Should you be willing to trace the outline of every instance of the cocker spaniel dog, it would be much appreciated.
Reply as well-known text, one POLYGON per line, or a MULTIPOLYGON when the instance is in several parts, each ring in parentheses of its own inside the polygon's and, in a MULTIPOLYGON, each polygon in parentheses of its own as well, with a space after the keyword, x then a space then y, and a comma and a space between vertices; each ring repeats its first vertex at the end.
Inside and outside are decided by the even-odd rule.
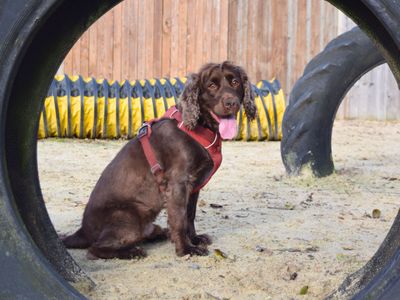
POLYGON ((137 245, 144 242, 170 238, 175 245, 176 255, 208 255, 207 245, 211 244, 211 238, 205 234, 197 234, 194 223, 199 192, 218 168, 222 160, 221 149, 222 139, 233 139, 237 134, 237 125, 236 116, 242 104, 248 119, 255 119, 256 111, 251 84, 244 70, 228 61, 220 64, 212 63, 204 65, 197 74, 189 76, 179 102, 168 110, 163 117, 146 123, 138 132, 138 136, 127 143, 105 169, 101 175, 91 194, 83 215, 81 228, 73 234, 62 238, 63 242, 67 248, 88 248, 88 259, 107 258, 129 259, 135 257, 145 256, 145 251, 137 245), (153 223, 162 208, 167 208, 168 222, 168 229, 164 229, 153 223))

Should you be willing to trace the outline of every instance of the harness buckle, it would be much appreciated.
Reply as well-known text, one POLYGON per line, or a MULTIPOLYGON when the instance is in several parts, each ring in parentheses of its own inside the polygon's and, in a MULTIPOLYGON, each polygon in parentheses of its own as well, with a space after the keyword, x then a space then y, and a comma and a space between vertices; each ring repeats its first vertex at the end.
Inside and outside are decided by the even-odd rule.
POLYGON ((148 130, 150 127, 151 126, 147 123, 143 123, 143 124, 138 130, 137 134, 137 138, 139 139, 147 135, 148 131, 148 130))
POLYGON ((158 173, 163 171, 163 169, 159 163, 157 162, 155 165, 151 166, 151 173, 156 176, 156 175, 160 174, 158 173))

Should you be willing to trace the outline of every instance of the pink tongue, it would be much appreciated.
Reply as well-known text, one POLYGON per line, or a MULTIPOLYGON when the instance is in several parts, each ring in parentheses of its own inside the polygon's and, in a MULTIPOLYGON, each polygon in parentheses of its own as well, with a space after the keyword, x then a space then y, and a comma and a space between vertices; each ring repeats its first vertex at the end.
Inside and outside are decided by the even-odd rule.
POLYGON ((219 130, 220 134, 223 139, 232 139, 236 137, 237 133, 237 126, 236 119, 234 118, 221 118, 220 121, 219 126, 219 130))

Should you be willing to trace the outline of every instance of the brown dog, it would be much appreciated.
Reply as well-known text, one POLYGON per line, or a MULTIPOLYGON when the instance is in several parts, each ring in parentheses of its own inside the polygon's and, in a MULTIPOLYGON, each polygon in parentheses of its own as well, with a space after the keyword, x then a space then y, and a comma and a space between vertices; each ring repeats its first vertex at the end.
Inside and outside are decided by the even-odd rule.
POLYGON ((226 139, 236 137, 236 116, 242 103, 248 119, 255 119, 256 111, 251 85, 243 69, 228 62, 220 64, 206 64, 197 74, 193 74, 188 80, 177 107, 178 113, 182 119, 181 124, 171 117, 160 120, 151 124, 151 135, 148 139, 154 155, 162 168, 162 172, 153 174, 141 141, 136 138, 127 143, 105 169, 92 192, 84 213, 81 228, 73 234, 62 239, 67 248, 88 248, 88 258, 118 258, 127 259, 145 255, 144 251, 138 246, 140 242, 170 238, 175 244, 177 255, 182 256, 188 254, 204 255, 208 253, 206 245, 211 244, 211 239, 206 235, 196 235, 194 222, 198 197, 198 187, 203 185, 216 169, 208 147, 201 144, 188 134, 199 129, 207 130, 217 137, 226 139), (169 231, 152 223, 163 207, 167 207, 169 231))

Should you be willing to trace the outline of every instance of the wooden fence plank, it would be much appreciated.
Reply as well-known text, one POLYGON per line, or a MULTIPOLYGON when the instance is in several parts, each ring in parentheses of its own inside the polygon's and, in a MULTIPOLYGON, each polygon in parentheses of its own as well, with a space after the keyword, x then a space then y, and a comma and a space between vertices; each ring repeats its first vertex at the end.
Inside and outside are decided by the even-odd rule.
MULTIPOLYGON (((263 1, 260 10, 260 18, 262 18, 260 25, 262 27, 260 41, 261 44, 259 56, 260 62, 261 63, 259 73, 256 73, 257 78, 261 78, 268 79, 275 75, 274 70, 274 66, 280 62, 275 63, 275 59, 273 56, 273 49, 274 51, 276 42, 274 33, 278 31, 278 28, 273 29, 274 23, 274 17, 278 22, 277 26, 281 21, 274 15, 274 9, 276 10, 275 2, 271 1, 263 1)), ((278 13, 282 13, 280 10, 278 13)), ((287 34, 285 31, 285 37, 287 34)), ((278 38, 282 38, 279 35, 278 38)), ((285 12, 287 14, 286 9, 285 12)))
POLYGON ((129 66, 130 62, 129 58, 130 56, 129 54, 131 50, 130 45, 129 33, 130 21, 129 17, 130 13, 129 8, 130 10, 130 1, 123 1, 121 7, 122 5, 121 20, 121 54, 120 52, 121 58, 120 57, 121 65, 121 73, 118 79, 122 81, 129 78, 129 66))
POLYGON ((99 66, 102 66, 102 72, 105 78, 110 80, 114 79, 113 76, 113 54, 114 50, 113 46, 114 36, 113 28, 114 20, 114 10, 110 10, 104 17, 105 22, 103 27, 104 35, 104 40, 103 44, 98 45, 101 47, 102 46, 104 50, 104 59, 99 66))
POLYGON ((123 6, 119 5, 114 8, 113 13, 114 11, 113 18, 113 41, 109 41, 113 49, 113 61, 111 65, 112 67, 112 79, 121 80, 123 79, 122 72, 122 7, 123 6))
POLYGON ((246 55, 246 64, 250 78, 256 78, 255 73, 256 69, 254 67, 255 59, 253 58, 255 45, 255 24, 256 18, 255 5, 259 1, 256 0, 252 1, 246 1, 247 7, 247 16, 245 16, 247 21, 245 27, 246 32, 247 36, 245 57, 246 55))
POLYGON ((105 31, 104 27, 106 26, 106 18, 104 17, 98 21, 97 36, 97 46, 96 44, 97 50, 97 59, 94 71, 96 75, 97 78, 105 78, 106 74, 104 72, 104 65, 106 61, 106 50, 104 44, 105 46, 105 31))
POLYGON ((98 23, 96 23, 90 27, 89 32, 90 30, 89 39, 89 43, 88 56, 89 54, 88 63, 88 68, 89 68, 88 72, 88 76, 92 76, 94 74, 98 75, 97 74, 97 67, 98 41, 98 36, 97 31, 98 27, 98 23))
POLYGON ((161 58, 162 64, 162 72, 161 76, 165 77, 169 77, 171 73, 170 74, 171 56, 171 42, 172 22, 172 18, 171 13, 172 5, 171 0, 163 0, 163 22, 162 27, 163 25, 162 42, 162 60, 161 58))
POLYGON ((227 49, 228 43, 228 34, 229 8, 229 4, 228 0, 221 0, 220 5, 220 18, 219 39, 219 53, 218 57, 219 57, 218 61, 224 61, 228 59, 228 53, 227 49))
POLYGON ((254 51, 252 57, 252 62, 253 76, 249 79, 257 78, 261 78, 261 74, 262 70, 266 71, 267 65, 266 61, 267 59, 267 40, 269 28, 268 27, 268 22, 266 18, 263 18, 265 8, 268 4, 269 1, 258 1, 255 3, 254 20, 254 47, 254 51))
POLYGON ((210 31, 209 33, 211 37, 210 48, 210 61, 215 62, 219 62, 219 56, 220 34, 220 4, 218 0, 211 0, 210 3, 210 14, 208 14, 210 19, 211 26, 210 27, 210 31))
POLYGON ((79 39, 78 41, 75 45, 72 50, 72 74, 75 75, 79 74, 80 70, 80 58, 81 44, 79 39))
POLYGON ((202 47, 202 56, 198 58, 200 58, 202 62, 210 62, 211 60, 212 35, 212 18, 211 11, 212 5, 211 1, 204 1, 203 12, 203 24, 202 29, 203 27, 202 40, 203 40, 202 47))
POLYGON ((227 55, 228 53, 228 59, 234 62, 238 61, 237 60, 237 53, 238 37, 237 33, 238 29, 238 0, 231 0, 229 1, 228 12, 228 47, 227 45, 228 50, 227 55))
POLYGON ((170 66, 170 74, 171 76, 175 76, 179 75, 175 72, 178 70, 179 63, 180 58, 178 54, 179 42, 179 27, 178 29, 179 21, 179 0, 172 0, 171 3, 171 41, 170 48, 171 50, 170 55, 171 59, 170 66))
POLYGON ((163 15, 162 17, 163 9, 163 0, 154 0, 154 18, 153 39, 154 37, 152 53, 153 51, 153 65, 152 76, 160 77, 162 70, 162 48, 163 26, 163 15))
POLYGON ((187 71, 190 72, 194 72, 198 70, 194 69, 197 67, 196 60, 196 33, 197 35, 196 29, 200 27, 197 26, 199 21, 198 12, 196 9, 197 3, 199 1, 193 0, 188 0, 187 11, 187 41, 186 45, 187 49, 186 55, 187 71))
POLYGON ((66 56, 62 65, 59 69, 63 69, 63 73, 68 74, 72 74, 72 51, 70 51, 66 56))
POLYGON ((241 65, 246 66, 247 72, 252 73, 251 69, 247 68, 247 58, 248 36, 248 2, 244 0, 240 0, 239 3, 239 14, 238 16, 239 20, 238 33, 240 41, 240 42, 237 46, 238 55, 237 58, 237 63, 241 65))
POLYGON ((296 22, 296 40, 294 45, 293 54, 294 60, 293 69, 293 75, 291 79, 290 85, 292 86, 302 73, 305 65, 306 64, 307 50, 306 22, 307 12, 307 0, 297 0, 297 6, 296 13, 297 11, 296 22))
POLYGON ((139 0, 129 0, 129 24, 130 24, 128 33, 129 33, 128 37, 129 43, 129 61, 128 59, 129 68, 128 79, 133 80, 138 78, 138 53, 139 43, 138 41, 139 25, 137 16, 139 11, 139 0))
POLYGON ((153 70, 153 66, 154 59, 153 55, 154 39, 154 0, 149 0, 147 1, 143 1, 144 5, 144 26, 141 31, 144 33, 144 42, 142 46, 140 45, 144 50, 142 58, 144 60, 143 67, 144 72, 141 78, 150 78, 154 76, 153 70))
POLYGON ((324 34, 321 30, 320 25, 320 19, 319 14, 315 13, 320 11, 321 1, 319 0, 311 0, 311 45, 310 50, 311 58, 313 57, 321 51, 320 45, 319 41, 321 36, 324 34))
POLYGON ((146 39, 145 37, 146 33, 146 20, 148 17, 146 13, 146 1, 138 1, 138 11, 136 17, 138 21, 136 30, 138 37, 137 41, 138 45, 138 49, 137 66, 138 71, 137 72, 138 79, 144 79, 146 70, 146 43, 145 45, 146 39))
POLYGON ((271 14, 272 16, 272 32, 273 50, 271 55, 269 59, 270 65, 273 67, 269 73, 263 78, 268 79, 275 77, 279 79, 286 94, 290 92, 291 85, 286 85, 287 80, 286 75, 286 71, 289 65, 287 58, 288 57, 287 52, 290 56, 294 53, 290 53, 288 49, 288 13, 288 5, 287 1, 278 1, 274 7, 271 14))
POLYGON ((85 77, 88 77, 89 73, 89 48, 90 32, 87 32, 87 34, 85 34, 81 37, 80 42, 81 51, 80 52, 80 66, 77 70, 77 74, 79 74, 85 77))
MULTIPOLYGON (((203 62, 203 36, 208 33, 204 33, 204 9, 205 5, 203 0, 195 0, 196 26, 190 30, 194 30, 194 35, 191 39, 194 43, 193 57, 191 58, 192 64, 188 66, 187 73, 193 72, 197 72, 203 62)), ((190 19, 187 20, 190 22, 190 19)))
POLYGON ((177 61, 178 63, 177 68, 174 73, 178 76, 182 76, 186 75, 187 71, 186 67, 187 43, 187 29, 188 25, 187 14, 188 13, 187 8, 187 0, 180 0, 178 3, 178 9, 179 13, 178 22, 178 35, 177 56, 178 54, 177 61))

